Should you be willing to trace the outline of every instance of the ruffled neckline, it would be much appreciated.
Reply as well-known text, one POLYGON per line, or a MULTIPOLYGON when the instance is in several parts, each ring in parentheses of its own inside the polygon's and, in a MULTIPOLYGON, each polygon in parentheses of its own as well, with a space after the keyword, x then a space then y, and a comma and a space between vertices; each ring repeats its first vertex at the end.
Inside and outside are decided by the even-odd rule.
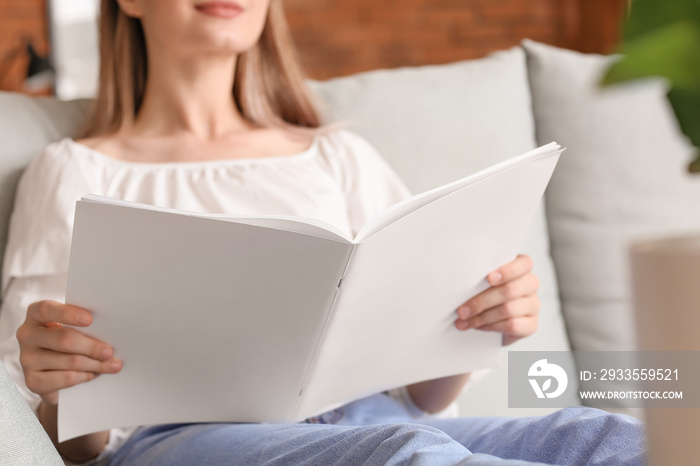
POLYGON ((67 144, 78 151, 91 156, 95 159, 105 163, 126 168, 142 168, 147 169, 160 168, 164 169, 169 168, 176 168, 180 169, 185 168, 195 169, 216 168, 231 166, 267 164, 284 162, 285 163, 300 160, 305 160, 311 158, 317 154, 320 142, 321 135, 316 135, 307 149, 293 154, 262 157, 222 159, 187 162, 135 162, 116 159, 88 146, 77 142, 73 139, 68 137, 61 140, 61 144, 67 144))

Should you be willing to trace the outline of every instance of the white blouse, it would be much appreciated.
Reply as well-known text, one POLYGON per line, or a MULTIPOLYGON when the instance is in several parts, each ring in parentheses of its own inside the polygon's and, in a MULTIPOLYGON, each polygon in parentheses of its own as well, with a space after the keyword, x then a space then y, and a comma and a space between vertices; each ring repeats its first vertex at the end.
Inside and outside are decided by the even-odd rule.
MULTIPOLYGON (((36 410, 41 399, 26 388, 19 360, 19 349, 14 333, 24 320, 28 304, 43 299, 64 300, 75 202, 88 193, 160 206, 193 211, 240 214, 276 214, 309 217, 325 221, 354 236, 370 217, 389 206, 410 196, 409 190, 385 161, 365 140, 352 132, 341 130, 318 135, 307 150, 293 155, 259 158, 173 163, 141 163, 120 161, 67 138, 48 146, 42 154, 32 162, 21 178, 11 222, 2 275, 2 307, 0 313, 0 358, 30 405, 36 410)), ((110 450, 122 441, 129 431, 115 429, 111 434, 110 450)), ((407 403, 406 391, 391 394, 407 403)))

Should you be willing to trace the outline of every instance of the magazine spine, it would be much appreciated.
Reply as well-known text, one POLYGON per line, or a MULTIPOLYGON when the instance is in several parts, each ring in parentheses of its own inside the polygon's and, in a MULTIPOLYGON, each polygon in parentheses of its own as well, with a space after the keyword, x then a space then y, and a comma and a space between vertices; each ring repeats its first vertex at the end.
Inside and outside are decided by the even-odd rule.
POLYGON ((303 379, 297 398, 296 402, 292 409, 291 419, 299 420, 303 415, 300 410, 303 403, 305 390, 313 373, 316 368, 319 354, 325 340, 328 328, 332 319, 340 291, 342 286, 342 282, 346 275, 358 244, 353 242, 352 247, 341 276, 336 287, 334 297, 326 316, 324 324, 303 379))

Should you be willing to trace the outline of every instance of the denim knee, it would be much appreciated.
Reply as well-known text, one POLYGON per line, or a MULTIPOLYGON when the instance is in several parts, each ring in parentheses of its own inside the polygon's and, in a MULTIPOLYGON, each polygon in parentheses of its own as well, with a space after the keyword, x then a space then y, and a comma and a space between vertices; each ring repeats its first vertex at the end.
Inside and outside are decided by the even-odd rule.
POLYGON ((569 420, 575 421, 576 420, 599 419, 600 425, 609 428, 613 426, 629 426, 634 429, 643 429, 644 425, 642 421, 632 416, 623 414, 613 413, 595 407, 583 406, 572 406, 563 408, 550 415, 561 418, 562 421, 569 420))
POLYGON ((410 464, 414 465, 429 464, 455 464, 471 454, 467 449, 442 431, 436 428, 419 424, 409 423, 397 423, 393 424, 382 424, 371 426, 378 430, 364 440, 374 444, 372 451, 365 464, 410 464), (383 439, 378 444, 376 436, 383 439))
POLYGON ((545 417, 547 421, 543 427, 542 434, 548 431, 548 435, 543 436, 542 443, 559 452, 556 459, 563 464, 604 464, 633 465, 644 464, 646 442, 644 424, 640 420, 628 415, 611 413, 597 408, 582 406, 575 406, 561 409, 545 417))

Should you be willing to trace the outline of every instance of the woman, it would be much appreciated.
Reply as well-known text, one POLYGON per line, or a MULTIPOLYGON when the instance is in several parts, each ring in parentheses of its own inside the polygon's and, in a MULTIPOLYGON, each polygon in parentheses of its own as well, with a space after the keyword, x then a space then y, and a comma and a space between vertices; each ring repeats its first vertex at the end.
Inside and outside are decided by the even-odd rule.
MULTIPOLYGON (((322 129, 294 57, 279 0, 220 1, 176 0, 103 0, 101 22, 101 66, 99 95, 82 139, 55 142, 26 170, 19 188, 5 263, 3 326, 17 328, 16 339, 2 342, 3 359, 32 404, 48 434, 56 442, 57 392, 62 389, 122 370, 122 363, 111 346, 66 326, 88 327, 93 320, 89 311, 61 303, 75 200, 87 192, 181 209, 236 213, 271 213, 319 218, 354 233, 374 214, 410 195, 406 187, 366 142, 350 132, 322 129)), ((567 409, 549 417, 521 419, 440 419, 428 416, 446 409, 461 392, 470 374, 419 383, 363 399, 304 423, 287 425, 221 424, 155 426, 135 432, 117 429, 96 433, 56 445, 67 460, 82 462, 96 458, 116 464, 288 463, 293 464, 369 463, 380 464, 413 461, 426 464, 487 463, 523 464, 506 458, 576 464, 592 461, 641 462, 641 424, 630 418, 587 409, 567 409)), ((537 282, 529 257, 521 256, 488 275, 490 288, 456 309, 455 327, 501 332, 507 345, 536 331, 538 311, 537 282)))

